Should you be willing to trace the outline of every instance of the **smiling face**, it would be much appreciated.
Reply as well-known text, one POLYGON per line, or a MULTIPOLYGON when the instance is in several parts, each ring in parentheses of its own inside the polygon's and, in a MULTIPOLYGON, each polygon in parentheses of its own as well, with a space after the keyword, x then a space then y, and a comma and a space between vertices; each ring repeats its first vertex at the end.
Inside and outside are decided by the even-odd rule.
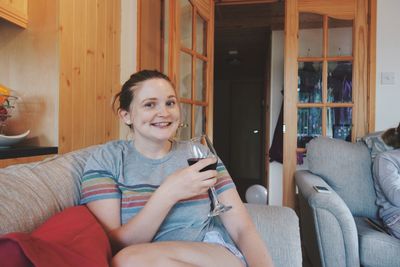
POLYGON ((129 111, 121 110, 120 114, 125 123, 129 125, 132 124, 135 135, 135 142, 149 141, 153 143, 162 143, 166 141, 176 133, 180 120, 180 112, 179 107, 174 89, 168 81, 160 78, 154 78, 142 82, 134 92, 134 97, 129 111))

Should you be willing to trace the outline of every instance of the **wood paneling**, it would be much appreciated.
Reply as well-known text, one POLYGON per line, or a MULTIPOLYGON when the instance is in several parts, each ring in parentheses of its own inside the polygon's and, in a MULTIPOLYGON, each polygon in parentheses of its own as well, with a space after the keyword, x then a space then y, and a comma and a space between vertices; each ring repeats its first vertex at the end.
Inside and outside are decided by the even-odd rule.
POLYGON ((284 168, 283 169, 283 200, 282 202, 284 206, 295 207, 295 189, 294 174, 296 170, 297 125, 297 112, 296 108, 297 96, 297 87, 298 83, 297 76, 298 71, 297 68, 298 44, 297 38, 299 14, 297 8, 297 0, 289 0, 285 2, 285 31, 284 74, 284 123, 286 126, 286 132, 284 132, 283 155, 284 168))
POLYGON ((137 62, 138 70, 149 69, 154 69, 161 70, 161 24, 161 0, 138 0, 138 47, 137 62))
POLYGON ((92 0, 85 1, 75 0, 60 0, 60 91, 59 96, 60 100, 59 107, 59 152, 63 153, 96 144, 102 143, 118 137, 118 118, 113 114, 110 103, 113 96, 119 89, 120 58, 120 1, 92 0))
POLYGON ((28 23, 28 0, 0 0, 0 17, 1 17, 15 24, 24 28, 26 28, 28 23))

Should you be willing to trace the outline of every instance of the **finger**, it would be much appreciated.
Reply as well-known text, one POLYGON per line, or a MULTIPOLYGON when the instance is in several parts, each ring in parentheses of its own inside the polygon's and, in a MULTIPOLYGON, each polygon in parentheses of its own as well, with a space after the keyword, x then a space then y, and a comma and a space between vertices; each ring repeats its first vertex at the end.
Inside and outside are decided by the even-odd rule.
POLYGON ((218 173, 216 170, 206 170, 208 171, 201 172, 199 176, 199 179, 202 180, 208 180, 216 177, 218 173))
POLYGON ((204 180, 203 184, 202 182, 202 186, 203 186, 205 190, 209 190, 208 189, 216 184, 217 180, 216 178, 209 178, 211 179, 204 180))

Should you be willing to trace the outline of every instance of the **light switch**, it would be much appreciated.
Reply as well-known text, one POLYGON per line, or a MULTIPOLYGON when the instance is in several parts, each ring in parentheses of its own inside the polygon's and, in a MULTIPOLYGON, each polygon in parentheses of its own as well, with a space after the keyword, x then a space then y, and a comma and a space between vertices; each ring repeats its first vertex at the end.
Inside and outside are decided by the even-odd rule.
POLYGON ((394 85, 395 83, 395 73, 393 72, 382 72, 381 75, 381 84, 384 85, 394 85))

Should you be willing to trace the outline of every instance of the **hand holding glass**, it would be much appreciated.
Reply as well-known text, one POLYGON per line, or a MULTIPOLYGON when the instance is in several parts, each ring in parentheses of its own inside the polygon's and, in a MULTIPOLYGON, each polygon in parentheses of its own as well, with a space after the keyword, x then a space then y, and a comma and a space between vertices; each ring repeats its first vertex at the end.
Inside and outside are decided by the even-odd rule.
MULTIPOLYGON (((194 138, 190 140, 190 144, 191 152, 193 157, 188 159, 188 165, 192 165, 204 158, 213 157, 217 158, 216 152, 212 144, 207 135, 202 135, 202 136, 194 138)), ((212 207, 210 212, 208 216, 211 217, 216 216, 231 209, 233 206, 226 206, 219 202, 215 188, 212 186, 209 190, 209 195, 212 203, 212 207)), ((199 171, 215 170, 217 166, 217 161, 213 164, 209 165, 201 170, 199 171)))

